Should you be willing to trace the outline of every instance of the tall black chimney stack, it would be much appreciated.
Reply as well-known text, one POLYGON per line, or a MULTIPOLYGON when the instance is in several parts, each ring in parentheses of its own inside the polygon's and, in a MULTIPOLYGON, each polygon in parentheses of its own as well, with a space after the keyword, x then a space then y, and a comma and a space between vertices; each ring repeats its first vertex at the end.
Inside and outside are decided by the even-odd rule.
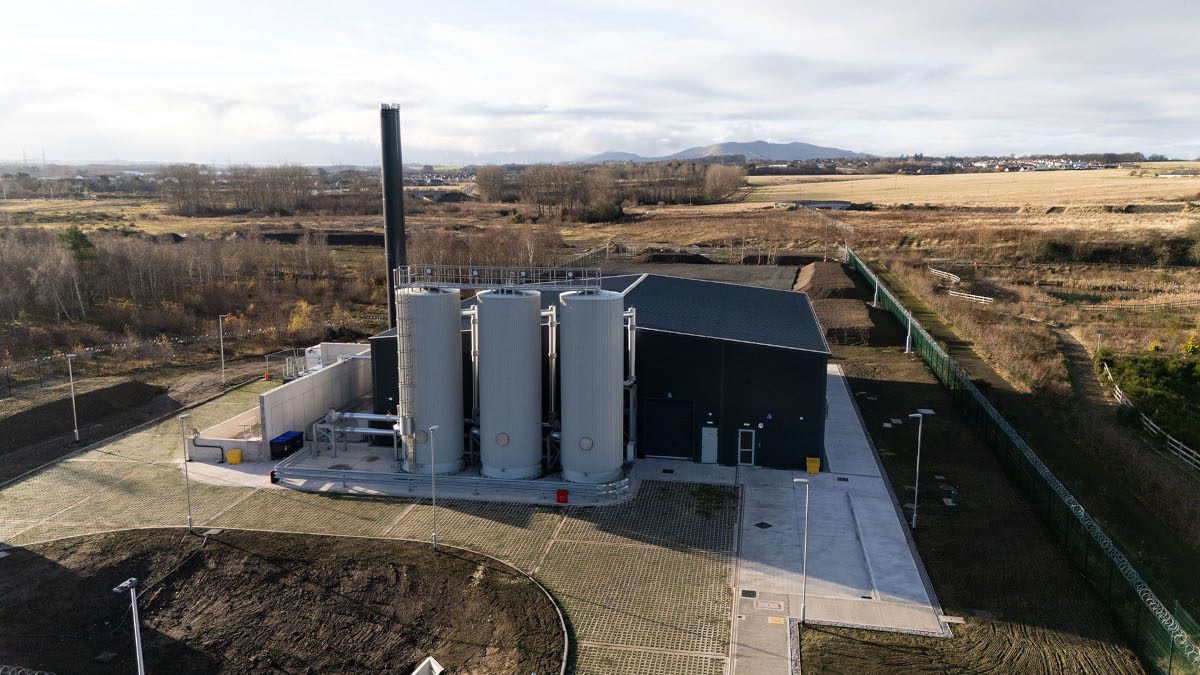
POLYGON ((397 323, 395 304, 391 297, 395 287, 395 271, 397 267, 407 265, 405 237, 403 171, 398 104, 381 104, 382 165, 382 187, 385 224, 384 239, 386 253, 389 327, 394 329, 397 323))

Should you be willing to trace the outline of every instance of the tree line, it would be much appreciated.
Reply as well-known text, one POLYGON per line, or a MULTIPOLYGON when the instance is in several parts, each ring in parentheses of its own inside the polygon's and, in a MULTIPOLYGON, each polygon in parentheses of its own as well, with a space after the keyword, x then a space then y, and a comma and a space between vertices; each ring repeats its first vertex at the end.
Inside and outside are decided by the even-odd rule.
POLYGON ((273 167, 235 166, 219 171, 203 165, 191 164, 177 164, 163 167, 159 174, 159 192, 172 214, 188 216, 204 216, 252 213, 287 215, 299 213, 348 213, 362 215, 380 214, 381 209, 379 180, 362 171, 351 170, 332 175, 298 165, 284 165, 273 167))
POLYGON ((533 165, 520 168, 508 168, 492 165, 481 167, 476 173, 476 189, 481 199, 488 201, 524 203, 537 208, 540 214, 549 212, 563 219, 590 222, 615 219, 620 216, 623 203, 654 204, 710 203, 725 199, 743 184, 745 171, 741 166, 699 162, 659 162, 595 165, 533 165))

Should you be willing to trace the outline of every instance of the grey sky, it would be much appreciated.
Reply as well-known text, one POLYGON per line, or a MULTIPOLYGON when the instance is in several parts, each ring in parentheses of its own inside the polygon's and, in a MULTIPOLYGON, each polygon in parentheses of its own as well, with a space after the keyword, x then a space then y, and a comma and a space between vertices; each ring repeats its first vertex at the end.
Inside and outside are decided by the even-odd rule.
POLYGON ((4 9, 6 30, 0 44, 0 158, 33 157, 217 162, 376 163, 379 102, 402 103, 407 160, 570 159, 609 149, 655 154, 730 140, 805 141, 880 154, 1011 153, 1138 150, 1191 158, 1200 154, 1200 3, 1190 1, 826 2, 744 2, 631 0, 559 2, 263 2, 106 0, 102 2, 21 3, 4 9))

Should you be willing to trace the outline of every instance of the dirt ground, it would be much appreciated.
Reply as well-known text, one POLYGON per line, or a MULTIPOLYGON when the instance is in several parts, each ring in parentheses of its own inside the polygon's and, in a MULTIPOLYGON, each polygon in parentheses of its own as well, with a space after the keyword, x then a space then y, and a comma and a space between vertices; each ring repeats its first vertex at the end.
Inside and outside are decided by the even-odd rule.
POLYGON ((802 655, 804 668, 823 673, 954 672, 1057 673, 1127 673, 1143 671, 1135 654, 1127 647, 1102 604, 1048 533, 1044 524, 1007 478, 991 451, 953 407, 953 403, 916 355, 903 354, 904 331, 890 316, 880 316, 888 330, 874 334, 871 346, 834 346, 834 361, 843 366, 896 493, 911 502, 916 429, 911 423, 885 430, 883 419, 904 418, 918 408, 931 407, 937 415, 928 419, 923 438, 921 499, 915 540, 945 614, 964 617, 965 623, 952 625, 954 638, 939 639, 829 627, 803 628, 802 655), (957 506, 947 506, 943 501, 954 490, 958 495, 957 506))
POLYGON ((558 614, 549 598, 526 577, 484 556, 412 542, 226 530, 210 536, 190 535, 184 529, 139 530, 71 539, 11 550, 0 562, 0 653, 5 663, 58 672, 131 672, 134 666, 128 595, 115 595, 110 589, 130 577, 141 579, 140 607, 146 668, 151 673, 349 672, 408 673, 429 654, 454 673, 557 673, 562 664, 564 637, 558 614))
MULTIPOLYGON (((34 396, 6 399, 0 413, 0 484, 84 446, 215 395, 222 390, 219 371, 206 366, 202 368, 166 368, 130 378, 122 377, 95 378, 98 382, 83 380, 80 384, 85 393, 77 396, 80 436, 79 444, 73 442, 72 421, 68 385, 60 385, 32 392, 34 396)), ((238 383, 262 374, 262 360, 249 359, 226 363, 226 377, 228 384, 238 383)))

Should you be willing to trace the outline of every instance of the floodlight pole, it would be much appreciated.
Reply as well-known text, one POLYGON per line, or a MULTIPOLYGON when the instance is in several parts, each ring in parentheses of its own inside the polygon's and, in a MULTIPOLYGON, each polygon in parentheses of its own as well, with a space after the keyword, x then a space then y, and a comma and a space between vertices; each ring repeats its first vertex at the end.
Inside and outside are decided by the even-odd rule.
POLYGON ((66 356, 68 364, 68 370, 70 385, 70 392, 72 407, 74 430, 74 440, 77 444, 80 440, 77 412, 73 371, 72 360, 76 355, 69 352, 66 356))
POLYGON ((221 368, 221 385, 224 386, 226 382, 225 367, 225 358, 223 334, 223 324, 224 318, 229 314, 221 314, 218 316, 219 324, 219 337, 221 368))
POLYGON ((135 645, 135 652, 138 675, 145 675, 145 670, 143 658, 141 637, 140 632, 140 623, 137 600, 137 592, 138 578, 131 578, 111 590, 116 594, 121 594, 128 590, 130 595, 133 629, 135 645))
POLYGON ((793 483, 803 483, 805 487, 805 502, 803 522, 802 557, 802 596, 801 613, 800 622, 802 626, 805 622, 806 617, 807 555, 807 548, 808 534, 810 485, 808 478, 795 478, 793 483))
POLYGON ((435 440, 435 432, 440 428, 439 425, 432 425, 429 429, 429 438, 431 458, 430 466, 431 472, 431 494, 432 508, 431 512, 432 526, 432 544, 435 549, 437 547, 436 492, 436 463, 435 440))
POLYGON ((189 533, 193 528, 193 518, 190 491, 190 479, 188 465, 190 461, 187 450, 187 440, 185 424, 185 420, 192 415, 185 413, 179 416, 181 432, 181 437, 183 441, 184 460, 183 465, 185 480, 185 489, 188 514, 187 518, 189 533))
POLYGON ((923 427, 923 419, 926 414, 932 414, 931 410, 930 412, 919 412, 910 414, 909 417, 918 419, 918 430, 914 487, 913 512, 911 522, 911 528, 915 530, 917 526, 917 512, 919 500, 919 472, 921 452, 921 446, 923 427))

